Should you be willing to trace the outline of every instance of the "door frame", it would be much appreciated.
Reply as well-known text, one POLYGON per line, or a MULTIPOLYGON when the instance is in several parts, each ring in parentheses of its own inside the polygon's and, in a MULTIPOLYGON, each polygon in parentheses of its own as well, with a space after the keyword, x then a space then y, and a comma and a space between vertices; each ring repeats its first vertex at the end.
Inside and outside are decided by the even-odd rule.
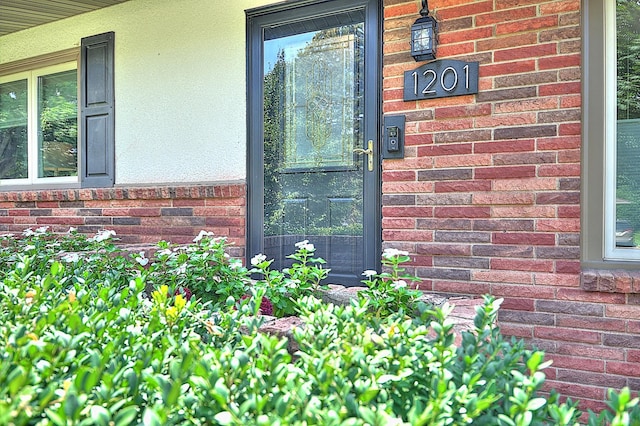
POLYGON ((246 71, 247 93, 247 207, 246 265, 250 265, 250 258, 264 251, 264 148, 262 143, 254 142, 263 140, 263 54, 264 28, 272 25, 302 21, 307 18, 344 12, 350 9, 365 9, 365 15, 365 89, 365 122, 364 143, 371 139, 374 143, 375 159, 373 172, 365 171, 363 202, 363 252, 365 269, 380 270, 382 238, 381 224, 382 220, 381 189, 382 165, 381 154, 382 56, 382 0, 301 0, 282 2, 262 7, 246 10, 247 67, 246 71))

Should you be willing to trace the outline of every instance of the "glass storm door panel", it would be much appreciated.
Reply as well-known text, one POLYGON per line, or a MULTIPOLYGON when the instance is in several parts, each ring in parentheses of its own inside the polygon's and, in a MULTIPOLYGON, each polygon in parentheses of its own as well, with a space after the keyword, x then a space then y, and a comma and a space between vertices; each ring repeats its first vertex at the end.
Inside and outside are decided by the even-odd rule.
POLYGON ((260 116, 252 115, 251 120, 260 120, 258 138, 250 142, 254 151, 261 151, 260 164, 251 165, 250 170, 262 169, 261 193, 256 195, 250 187, 250 241, 257 241, 253 234, 260 233, 258 244, 249 243, 248 258, 260 252, 275 260, 272 268, 283 268, 290 265, 288 255, 295 251, 295 243, 306 239, 316 247, 316 256, 325 259, 331 271, 330 282, 357 285, 364 269, 376 269, 379 252, 379 163, 377 159, 376 108, 377 90, 369 96, 366 88, 377 86, 367 81, 371 74, 365 66, 368 52, 369 29, 376 27, 367 24, 369 1, 358 1, 359 7, 327 13, 326 6, 338 2, 326 2, 325 7, 312 6, 299 8, 295 12, 310 15, 300 22, 275 23, 262 27, 260 80, 261 84, 260 116))

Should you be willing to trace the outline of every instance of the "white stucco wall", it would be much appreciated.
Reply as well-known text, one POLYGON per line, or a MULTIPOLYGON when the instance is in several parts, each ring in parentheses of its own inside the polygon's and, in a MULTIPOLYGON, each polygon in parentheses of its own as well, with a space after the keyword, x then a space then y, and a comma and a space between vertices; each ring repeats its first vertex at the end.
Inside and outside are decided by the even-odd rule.
POLYGON ((246 175, 246 78, 245 9, 271 3, 275 0, 132 0, 125 3, 42 26, 0 37, 0 64, 78 46, 82 37, 110 31, 115 31, 116 149, 116 184, 123 185, 188 182, 192 183, 244 179, 246 175))

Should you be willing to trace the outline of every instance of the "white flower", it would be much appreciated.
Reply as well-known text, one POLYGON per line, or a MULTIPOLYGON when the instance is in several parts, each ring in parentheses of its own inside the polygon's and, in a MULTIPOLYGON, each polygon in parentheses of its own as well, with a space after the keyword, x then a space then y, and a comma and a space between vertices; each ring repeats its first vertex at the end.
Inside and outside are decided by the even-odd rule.
POLYGON ((239 269, 242 267, 242 261, 238 259, 230 259, 229 262, 229 267, 234 270, 239 269))
POLYGON ((369 279, 370 278, 375 275, 377 275, 377 271, 375 270, 366 270, 361 274, 364 276, 369 279))
POLYGON ((258 254, 251 259, 251 265, 256 266, 260 264, 266 260, 266 255, 262 254, 258 254))
POLYGON ((301 250, 302 250, 311 251, 309 252, 315 251, 315 246, 307 241, 309 240, 305 240, 295 243, 295 247, 296 247, 301 250))
POLYGON ((71 234, 77 231, 77 228, 74 227, 70 227, 68 231, 66 231, 70 234, 71 234))
POLYGON ((112 230, 104 230, 98 232, 95 237, 90 238, 89 241, 97 242, 101 242, 110 239, 111 237, 116 235, 116 232, 112 230))
POLYGON ((406 288, 407 286, 407 285, 406 281, 403 280, 393 281, 392 287, 397 290, 402 288, 406 288))
POLYGON ((68 263, 75 263, 79 261, 80 257, 78 253, 68 253, 61 257, 61 259, 64 261, 68 263))
POLYGON ((162 249, 164 250, 159 250, 156 255, 169 256, 173 254, 173 251, 169 249, 162 249))
POLYGON ((145 257, 145 253, 146 252, 143 251, 139 252, 139 257, 137 257, 135 258, 136 262, 140 264, 141 266, 145 266, 149 263, 149 259, 145 257))
POLYGON ((39 234, 43 234, 46 233, 49 228, 49 226, 43 226, 36 229, 35 233, 39 234))
POLYGON ((23 251, 27 252, 28 251, 34 250, 37 248, 33 245, 26 245, 23 250, 23 251))
POLYGON ((205 237, 211 237, 215 234, 213 232, 209 232, 202 230, 201 230, 198 235, 193 240, 193 242, 197 242, 196 243, 200 241, 205 237))
POLYGON ((22 232, 23 236, 30 236, 35 235, 35 232, 30 228, 26 229, 22 232))
POLYGON ((392 248, 386 248, 383 253, 383 257, 387 259, 391 259, 395 257, 404 256, 408 256, 409 253, 406 251, 404 251, 392 248))

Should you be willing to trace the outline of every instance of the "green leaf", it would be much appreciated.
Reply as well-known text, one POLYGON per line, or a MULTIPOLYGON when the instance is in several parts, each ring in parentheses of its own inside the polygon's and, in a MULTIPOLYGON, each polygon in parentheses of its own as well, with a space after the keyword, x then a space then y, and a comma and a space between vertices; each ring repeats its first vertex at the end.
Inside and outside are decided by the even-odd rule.
POLYGON ((545 405, 547 401, 543 398, 534 398, 528 402, 526 409, 529 411, 535 411, 539 409, 545 405))
POLYGON ((75 415, 78 410, 80 405, 77 397, 75 393, 69 392, 66 397, 64 404, 64 411, 66 416, 71 419, 75 419, 75 415))
POLYGON ((90 408, 90 417, 94 425, 109 425, 111 418, 109 411, 105 407, 95 405, 90 408))
POLYGON ((137 416, 139 407, 135 406, 130 406, 123 409, 117 413, 114 417, 114 422, 116 426, 125 425, 130 425, 134 420, 137 416))
POLYGON ((50 409, 45 409, 45 412, 47 416, 55 425, 60 426, 64 426, 67 424, 64 418, 59 414, 50 409))

